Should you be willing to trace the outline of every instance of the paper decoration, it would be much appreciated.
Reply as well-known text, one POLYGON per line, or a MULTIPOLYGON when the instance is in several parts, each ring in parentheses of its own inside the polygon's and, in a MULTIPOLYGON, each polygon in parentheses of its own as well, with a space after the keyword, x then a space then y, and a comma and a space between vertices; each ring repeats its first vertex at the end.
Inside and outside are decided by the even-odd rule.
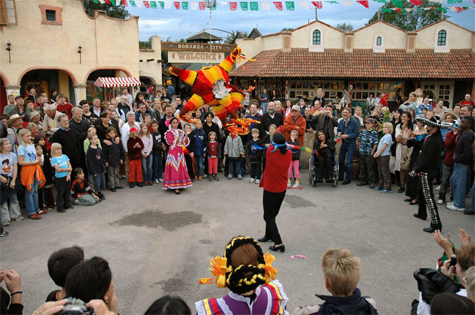
POLYGON ((180 10, 180 2, 176 1, 173 2, 173 3, 176 9, 176 10, 180 10))
POLYGON ((390 13, 393 11, 389 8, 381 8, 382 12, 385 13, 390 13))
POLYGON ((145 7, 146 8, 150 8, 150 6, 149 1, 146 1, 144 0, 143 3, 145 7))
POLYGON ((447 9, 442 7, 437 7, 437 11, 446 13, 447 11, 447 9))
POLYGON ((350 6, 354 4, 354 2, 352 1, 343 1, 342 3, 346 6, 350 6))
POLYGON ((205 10, 206 8, 205 2, 199 2, 199 9, 201 10, 205 10))
POLYGON ((311 1, 312 4, 318 9, 322 9, 323 5, 322 1, 311 1))
POLYGON ((198 2, 190 2, 190 10, 198 10, 198 2))
POLYGON ((232 11, 236 11, 237 9, 237 2, 229 2, 230 10, 232 11))
POLYGON ((132 0, 130 0, 130 3, 132 7, 137 7, 136 1, 132 0))
POLYGON ((402 8, 404 4, 403 5, 403 0, 389 0, 398 8, 402 8))
POLYGON ((332 0, 328 1, 329 0, 325 1, 325 3, 334 4, 339 4, 339 2, 337 1, 332 0))
POLYGON ((369 4, 368 0, 357 0, 356 2, 367 8, 369 8, 369 4))
POLYGON ((122 0, 122 4, 125 6, 128 6, 127 0, 122 0))
POLYGON ((286 9, 290 11, 294 11, 295 9, 295 3, 292 1, 287 1, 285 2, 286 8, 286 9))
POLYGON ((430 0, 430 2, 438 3, 442 3, 442 0, 430 0))
POLYGON ((304 9, 309 9, 310 7, 308 3, 309 2, 301 2, 303 1, 299 2, 299 5, 304 9))
POLYGON ((248 2, 240 2, 240 6, 242 11, 248 11, 248 2))
POLYGON ((219 2, 220 6, 222 7, 227 5, 229 3, 225 2, 219 2))
POLYGON ((182 9, 184 10, 188 10, 189 6, 189 3, 186 1, 185 1, 181 3, 182 9))
POLYGON ((282 2, 273 2, 274 6, 275 4, 276 9, 280 10, 281 12, 283 9, 283 7, 282 2))
POLYGON ((164 1, 158 1, 158 4, 162 10, 163 9, 165 8, 165 4, 164 1))
POLYGON ((166 9, 170 9, 172 4, 170 1, 165 1, 165 5, 164 8, 166 9))
POLYGON ((410 0, 411 4, 412 4, 416 6, 420 6, 422 4, 422 0, 410 0))
POLYGON ((448 0, 447 4, 448 3, 449 4, 453 4, 462 3, 462 0, 448 0))
POLYGON ((104 0, 107 4, 111 4, 111 1, 109 0, 104 0))
POLYGON ((157 9, 157 5, 156 1, 150 1, 150 7, 154 9, 157 9))
POLYGON ((267 11, 271 10, 271 3, 267 1, 263 1, 262 3, 261 1, 261 6, 262 10, 266 10, 267 11))
POLYGON ((258 11, 258 2, 250 2, 250 10, 253 11, 258 11))

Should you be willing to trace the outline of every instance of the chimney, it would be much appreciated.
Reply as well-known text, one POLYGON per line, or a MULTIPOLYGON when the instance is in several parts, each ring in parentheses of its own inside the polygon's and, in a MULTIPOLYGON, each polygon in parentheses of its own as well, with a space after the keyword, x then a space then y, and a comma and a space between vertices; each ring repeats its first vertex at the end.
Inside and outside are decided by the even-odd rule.
POLYGON ((282 51, 285 52, 291 52, 291 40, 292 32, 290 31, 282 31, 282 51))
POLYGON ((411 32, 407 32, 406 53, 413 53, 415 52, 415 48, 417 32, 409 31, 411 32))
POLYGON ((353 52, 354 40, 354 32, 350 31, 346 31, 344 37, 345 41, 344 42, 344 52, 347 53, 351 53, 353 52))

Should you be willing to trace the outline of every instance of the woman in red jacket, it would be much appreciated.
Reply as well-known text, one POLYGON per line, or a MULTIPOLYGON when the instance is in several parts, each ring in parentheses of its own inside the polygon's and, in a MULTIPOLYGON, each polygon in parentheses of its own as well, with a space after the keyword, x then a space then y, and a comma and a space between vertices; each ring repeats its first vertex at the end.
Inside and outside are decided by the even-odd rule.
POLYGON ((266 229, 265 236, 258 241, 265 242, 272 240, 275 244, 269 247, 269 250, 285 252, 285 247, 281 239, 275 219, 279 212, 287 189, 287 171, 292 159, 292 153, 287 149, 285 136, 277 132, 273 137, 272 144, 267 148, 266 157, 266 167, 262 179, 259 186, 264 188, 263 201, 264 215, 264 219, 266 223, 266 229))

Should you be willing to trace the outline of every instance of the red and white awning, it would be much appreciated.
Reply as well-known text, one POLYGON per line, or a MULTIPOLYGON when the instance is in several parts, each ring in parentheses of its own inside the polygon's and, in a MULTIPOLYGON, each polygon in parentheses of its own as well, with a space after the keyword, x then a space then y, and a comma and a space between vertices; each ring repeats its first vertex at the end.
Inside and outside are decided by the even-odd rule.
POLYGON ((136 86, 140 86, 141 82, 137 79, 133 77, 100 77, 95 81, 94 85, 100 87, 123 87, 136 86))

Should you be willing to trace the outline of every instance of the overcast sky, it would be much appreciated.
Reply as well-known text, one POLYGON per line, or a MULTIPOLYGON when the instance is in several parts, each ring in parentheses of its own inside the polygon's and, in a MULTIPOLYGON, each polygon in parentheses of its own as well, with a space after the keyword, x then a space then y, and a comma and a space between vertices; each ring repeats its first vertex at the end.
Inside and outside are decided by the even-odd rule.
MULTIPOLYGON (((141 40, 146 40, 153 35, 160 35, 163 41, 170 37, 173 41, 188 37, 203 29, 214 28, 229 31, 237 30, 250 32, 256 26, 263 35, 280 31, 284 28, 296 28, 315 19, 315 9, 304 9, 298 4, 299 0, 295 0, 295 11, 286 11, 285 6, 283 11, 278 11, 272 4, 271 11, 263 11, 260 5, 258 11, 242 11, 239 6, 236 11, 229 11, 229 5, 221 6, 218 0, 217 9, 210 15, 209 10, 203 11, 190 11, 177 10, 173 7, 169 9, 154 9, 126 7, 131 14, 139 16, 139 33, 141 40)), ((333 26, 342 23, 352 24, 355 29, 363 27, 374 14, 383 4, 370 0, 368 9, 357 3, 350 6, 346 6, 342 4, 328 4, 323 1, 323 9, 318 10, 318 19, 333 26)), ((475 30, 475 9, 470 9, 460 13, 452 11, 447 12, 451 21, 471 30, 475 30)), ((465 0, 459 4, 447 4, 447 0, 442 0, 445 7, 466 6, 473 6, 473 0, 465 0)), ((215 35, 224 38, 228 34, 218 31, 210 31, 215 35)), ((308 1, 311 7, 313 5, 308 1)))

